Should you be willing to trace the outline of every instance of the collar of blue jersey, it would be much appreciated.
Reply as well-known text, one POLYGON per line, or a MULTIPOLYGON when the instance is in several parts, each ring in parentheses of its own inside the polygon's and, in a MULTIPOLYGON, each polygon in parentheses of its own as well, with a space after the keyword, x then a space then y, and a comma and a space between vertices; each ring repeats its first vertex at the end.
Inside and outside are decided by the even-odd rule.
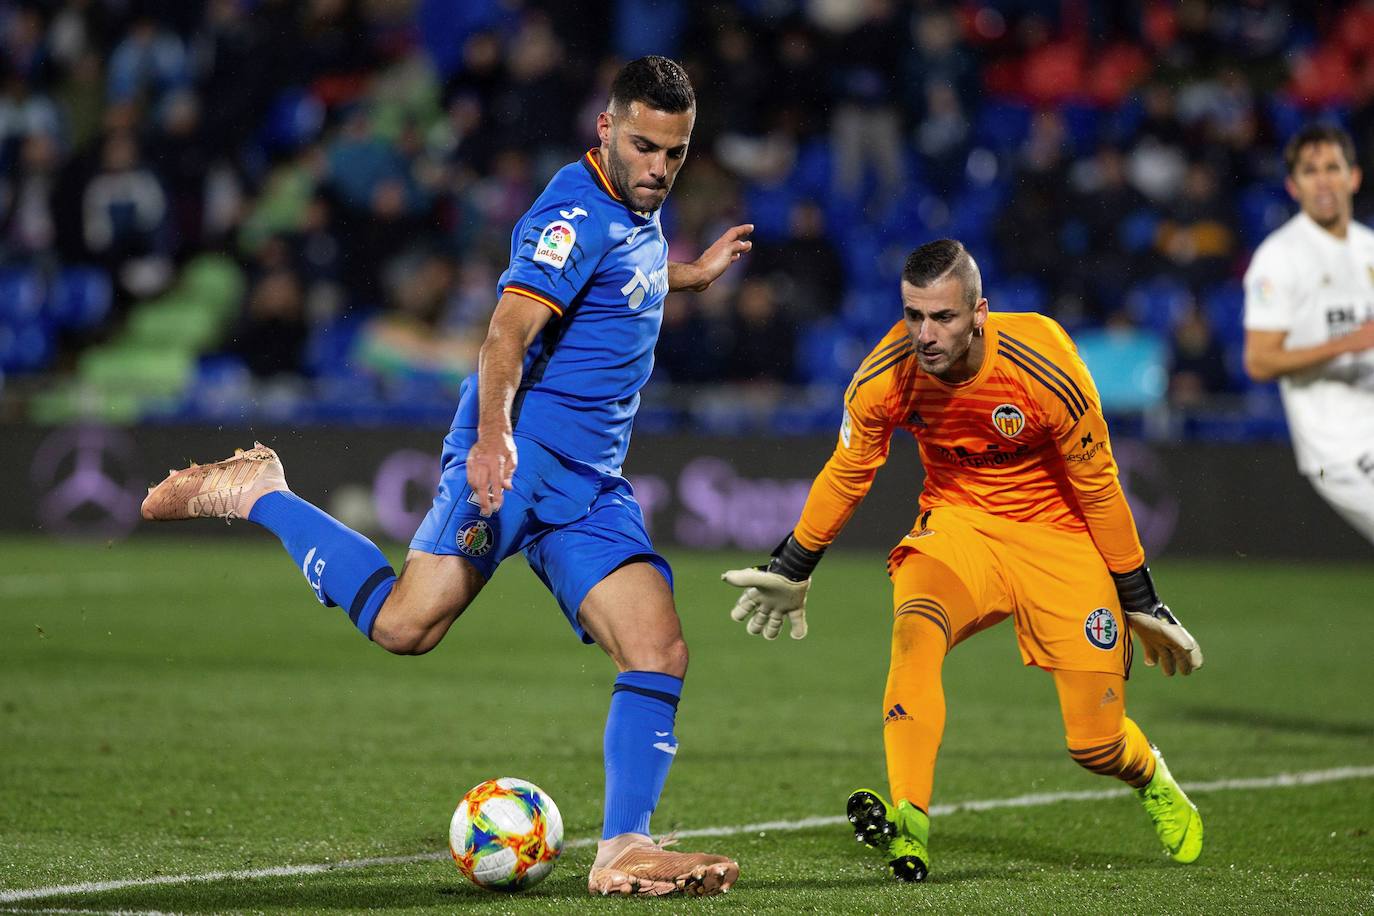
MULTIPOLYGON (((581 163, 601 190, 617 202, 625 205, 623 198, 614 190, 602 165, 599 158, 599 148, 591 148, 582 158, 581 163)), ((626 206, 627 210, 639 218, 646 220, 651 219, 651 212, 635 211, 626 206)))

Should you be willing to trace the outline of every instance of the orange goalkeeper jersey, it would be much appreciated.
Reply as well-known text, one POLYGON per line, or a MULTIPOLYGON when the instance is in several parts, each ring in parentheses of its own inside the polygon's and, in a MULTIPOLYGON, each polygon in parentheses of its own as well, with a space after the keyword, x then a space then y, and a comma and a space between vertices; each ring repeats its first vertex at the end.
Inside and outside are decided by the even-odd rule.
POLYGON ((794 537, 812 551, 830 545, 868 491, 877 469, 885 462, 894 430, 905 429, 916 437, 926 474, 920 510, 946 506, 972 507, 1004 518, 1090 534, 1111 571, 1128 572, 1144 564, 1144 554, 1120 483, 1096 389, 1071 339, 1055 321, 1034 313, 991 313, 985 323, 985 360, 974 378, 955 386, 921 371, 904 324, 898 321, 864 360, 845 393, 845 412, 836 449, 813 485, 794 537))

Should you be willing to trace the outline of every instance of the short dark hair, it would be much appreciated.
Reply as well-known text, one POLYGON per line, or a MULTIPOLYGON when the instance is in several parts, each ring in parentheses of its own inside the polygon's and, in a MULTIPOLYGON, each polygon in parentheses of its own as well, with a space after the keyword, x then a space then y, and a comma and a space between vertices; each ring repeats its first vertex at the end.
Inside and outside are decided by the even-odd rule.
POLYGON ((678 113, 695 109, 695 94, 689 77, 685 69, 673 60, 657 55, 649 55, 629 62, 618 72, 612 84, 610 95, 610 107, 622 112, 630 103, 637 101, 659 111, 678 113))
POLYGON ((918 288, 927 288, 951 276, 958 279, 963 288, 965 304, 974 307, 982 297, 981 275, 977 264, 962 243, 953 239, 940 239, 925 244, 913 250, 906 260, 902 273, 902 280, 918 288))
POLYGON ((1286 145, 1283 153, 1287 174, 1292 175, 1296 169, 1302 150, 1312 144, 1329 143, 1339 146, 1348 166, 1357 167, 1355 148, 1351 136, 1341 127, 1331 124, 1312 124, 1305 127, 1292 137, 1286 145))

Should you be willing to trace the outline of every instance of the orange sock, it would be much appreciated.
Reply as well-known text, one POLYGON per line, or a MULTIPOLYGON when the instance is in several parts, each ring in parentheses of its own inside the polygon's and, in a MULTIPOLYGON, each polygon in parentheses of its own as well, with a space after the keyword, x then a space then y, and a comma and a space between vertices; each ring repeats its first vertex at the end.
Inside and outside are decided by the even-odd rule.
POLYGON ((893 573, 895 610, 890 668, 884 699, 884 742, 892 803, 905 799, 923 811, 929 811, 935 763, 944 730, 946 710, 942 681, 942 664, 956 637, 976 617, 968 590, 947 565, 919 554, 907 556, 893 573))
POLYGON ((1155 762, 1148 740, 1139 727, 1125 715, 1125 681, 1121 675, 1092 672, 1054 671, 1065 727, 1066 744, 1070 755, 1079 765, 1092 772, 1117 778, 1137 788, 1147 785, 1154 773, 1155 762))

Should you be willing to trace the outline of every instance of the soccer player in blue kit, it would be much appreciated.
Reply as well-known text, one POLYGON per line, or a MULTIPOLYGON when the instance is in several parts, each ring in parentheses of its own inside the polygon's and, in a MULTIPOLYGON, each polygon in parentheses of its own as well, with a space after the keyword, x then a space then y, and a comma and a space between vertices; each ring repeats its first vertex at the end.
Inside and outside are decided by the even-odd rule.
POLYGON ((670 263, 658 213, 685 159, 695 116, 695 95, 685 70, 666 58, 651 56, 630 62, 618 73, 597 124, 600 146, 559 171, 513 230, 510 265, 499 281, 500 295, 475 374, 466 380, 442 456, 442 475, 433 507, 415 535, 399 577, 375 545, 289 491, 277 454, 262 444, 220 462, 176 471, 149 492, 141 510, 145 519, 246 518, 276 533, 323 605, 341 607, 361 633, 394 654, 420 654, 434 648, 507 556, 521 550, 582 641, 599 645, 618 667, 604 737, 606 785, 602 839, 588 880, 591 893, 620 895, 715 894, 729 889, 738 876, 738 864, 723 856, 667 850, 650 839, 649 823, 678 747, 672 730, 689 657, 672 597, 670 568, 650 543, 639 506, 621 471, 642 386, 650 376, 665 296, 671 290, 704 290, 751 247, 749 224, 730 228, 693 263, 670 263))

